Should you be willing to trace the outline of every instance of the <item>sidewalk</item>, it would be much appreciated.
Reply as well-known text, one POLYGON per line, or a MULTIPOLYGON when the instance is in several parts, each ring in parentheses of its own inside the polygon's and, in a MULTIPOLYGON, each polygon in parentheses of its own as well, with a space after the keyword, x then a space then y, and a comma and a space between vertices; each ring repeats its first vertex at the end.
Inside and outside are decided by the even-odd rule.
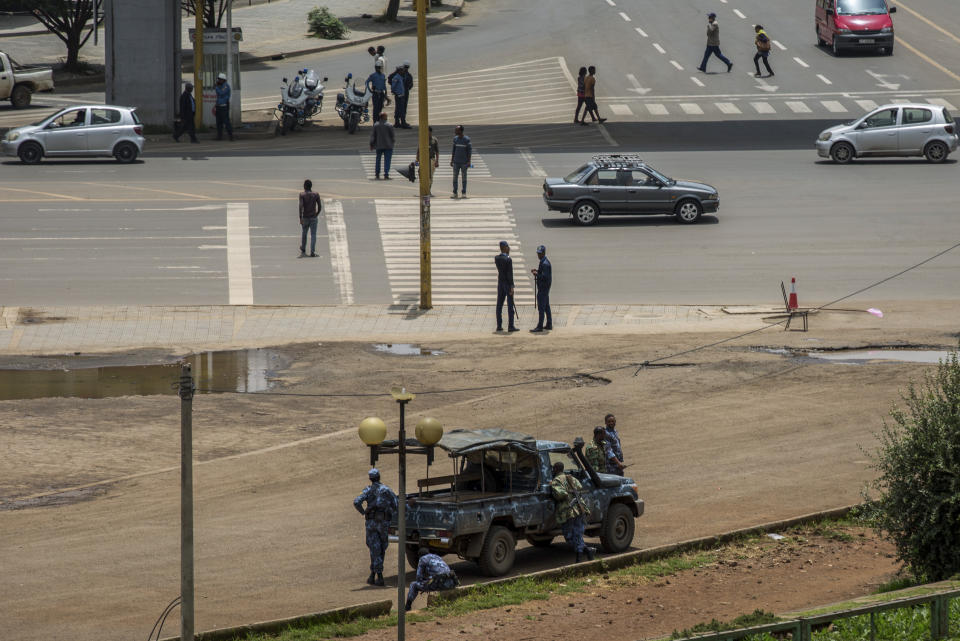
MULTIPOLYGON (((236 0, 233 16, 233 26, 243 30, 243 40, 240 45, 242 61, 252 62, 286 56, 300 55, 380 40, 395 34, 416 30, 416 15, 410 0, 402 0, 397 23, 379 23, 362 15, 379 16, 386 6, 386 0, 274 0, 268 3, 247 6, 247 0, 236 0), (345 40, 325 40, 308 36, 307 14, 316 6, 325 6, 335 15, 341 18, 350 30, 345 40)), ((12 17, 0 19, 0 48, 21 62, 51 64, 66 56, 66 51, 61 41, 31 18, 12 17)), ((428 25, 446 21, 456 16, 466 0, 445 0, 444 5, 432 6, 428 18, 428 25)), ((81 60, 93 64, 104 64, 104 38, 101 30, 100 45, 94 46, 92 37, 80 51, 81 60)), ((188 31, 193 25, 192 18, 184 16, 182 22, 182 40, 186 59, 192 54, 188 31)))
MULTIPOLYGON (((440 338, 494 336, 494 306, 439 306, 425 313, 414 307, 382 305, 332 305, 315 307, 254 307, 232 306, 174 307, 120 306, 51 307, 0 307, 0 354, 40 354, 74 352, 102 352, 139 348, 206 350, 264 346, 318 340, 350 340, 419 341, 440 338)), ((552 305, 555 333, 619 331, 640 334, 693 331, 724 331, 761 327, 761 315, 732 314, 717 306, 631 305, 552 305)), ((503 340, 548 340, 548 334, 534 336, 526 331, 535 324, 536 310, 531 306, 519 306, 521 333, 503 335, 503 340)))

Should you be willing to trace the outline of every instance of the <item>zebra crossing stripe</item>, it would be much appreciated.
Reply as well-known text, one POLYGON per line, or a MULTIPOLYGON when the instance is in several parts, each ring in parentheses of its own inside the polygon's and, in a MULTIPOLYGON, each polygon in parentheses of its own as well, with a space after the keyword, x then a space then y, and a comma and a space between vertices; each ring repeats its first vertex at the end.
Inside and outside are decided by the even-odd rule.
MULTIPOLYGON (((471 157, 473 165, 468 171, 468 177, 477 177, 490 178, 491 174, 488 166, 480 153, 474 152, 471 157)), ((368 179, 373 179, 375 175, 376 158, 374 153, 361 153, 361 163, 368 179)), ((391 163, 391 170, 404 168, 416 159, 413 153, 394 154, 391 163)), ((452 179, 453 169, 448 163, 441 162, 439 167, 434 170, 434 180, 441 178, 452 179)))
POLYGON ((865 100, 854 100, 860 108, 866 111, 870 111, 877 108, 878 104, 873 100, 869 100, 863 99, 865 100))
POLYGON ((753 109, 759 114, 771 114, 775 113, 775 108, 767 102, 751 102, 750 104, 753 109))
MULTIPOLYGON (((500 239, 510 243, 514 266, 515 296, 517 304, 533 304, 533 289, 517 232, 516 220, 507 198, 478 198, 468 200, 437 199, 431 202, 431 251, 433 303, 454 305, 488 304, 495 302, 497 273, 493 258, 497 252, 500 239)), ((413 304, 419 301, 419 205, 416 199, 375 199, 375 207, 393 304, 413 304)))
POLYGON ((701 107, 695 103, 680 103, 680 107, 686 114, 691 115, 701 115, 704 113, 701 107))
POLYGON ((843 104, 838 101, 820 101, 823 106, 831 113, 842 113, 847 112, 847 108, 843 104))
POLYGON ((628 105, 624 104, 610 104, 609 107, 612 113, 616 115, 630 116, 634 115, 632 111, 628 105))
POLYGON ((786 101, 785 104, 795 113, 811 113, 811 109, 802 101, 786 101))
POLYGON ((666 107, 662 104, 656 103, 647 103, 645 106, 651 115, 668 115, 668 111, 666 107))
POLYGON ((722 113, 730 115, 735 114, 742 114, 741 110, 735 105, 733 103, 725 102, 719 102, 714 104, 722 113))

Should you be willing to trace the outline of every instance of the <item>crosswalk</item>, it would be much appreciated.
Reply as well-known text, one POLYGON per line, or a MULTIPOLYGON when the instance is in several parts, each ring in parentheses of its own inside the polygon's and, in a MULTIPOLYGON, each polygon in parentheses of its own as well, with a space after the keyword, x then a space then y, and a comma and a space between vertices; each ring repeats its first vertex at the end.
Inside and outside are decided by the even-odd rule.
MULTIPOLYGON (((474 152, 471 158, 473 165, 468 171, 468 187, 470 177, 491 178, 490 170, 480 152, 474 152)), ((414 152, 393 155, 391 165, 392 177, 396 177, 395 169, 404 168, 415 160, 414 152)), ((368 179, 373 179, 375 175, 375 152, 363 152, 361 156, 361 163, 368 179)), ((453 169, 448 163, 440 162, 434 174, 434 180, 445 179, 452 180, 453 169)))
MULTIPOLYGON (((431 202, 432 287, 434 304, 465 305, 495 303, 497 272, 493 259, 498 252, 498 241, 505 240, 510 244, 514 267, 516 304, 533 304, 534 300, 531 278, 523 256, 523 249, 517 234, 516 222, 509 200, 504 198, 480 198, 465 200, 435 199, 431 202)), ((375 207, 393 303, 401 306, 418 303, 420 282, 419 259, 419 205, 416 199, 375 199, 375 207)))
POLYGON ((881 104, 896 103, 924 103, 942 106, 957 112, 955 103, 960 104, 960 96, 949 96, 954 102, 945 98, 901 95, 874 99, 850 98, 813 99, 806 97, 787 96, 776 99, 759 100, 753 97, 745 98, 725 97, 721 100, 691 101, 688 97, 684 99, 648 99, 635 101, 631 103, 609 101, 605 105, 613 115, 622 119, 646 119, 655 120, 666 119, 672 116, 733 117, 739 116, 746 117, 784 114, 808 116, 814 115, 851 114, 857 116, 875 108, 881 104))

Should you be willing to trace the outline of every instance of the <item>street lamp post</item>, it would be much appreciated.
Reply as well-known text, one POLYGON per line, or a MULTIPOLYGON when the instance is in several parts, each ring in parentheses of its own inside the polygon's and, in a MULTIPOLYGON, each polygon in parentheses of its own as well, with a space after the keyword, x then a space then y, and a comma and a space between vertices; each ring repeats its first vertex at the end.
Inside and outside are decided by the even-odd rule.
MULTIPOLYGON (((406 503, 406 467, 407 441, 405 431, 405 406, 416 396, 402 387, 393 387, 390 394, 398 404, 400 412, 399 431, 396 450, 389 441, 385 443, 386 427, 381 418, 369 417, 362 421, 358 430, 361 440, 371 448, 371 464, 375 462, 380 453, 397 453, 399 460, 397 537, 398 541, 398 587, 397 598, 398 620, 398 641, 405 641, 405 602, 406 578, 405 563, 407 540, 405 513, 406 503)), ((427 455, 428 466, 432 461, 433 447, 442 437, 443 431, 442 424, 435 419, 427 417, 418 422, 415 433, 418 442, 425 447, 415 448, 410 452, 427 455)))

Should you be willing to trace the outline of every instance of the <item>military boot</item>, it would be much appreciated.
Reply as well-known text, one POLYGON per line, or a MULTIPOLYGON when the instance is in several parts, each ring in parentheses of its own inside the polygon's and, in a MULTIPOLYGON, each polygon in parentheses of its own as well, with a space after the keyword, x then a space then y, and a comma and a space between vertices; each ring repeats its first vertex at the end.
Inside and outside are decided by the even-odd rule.
POLYGON ((576 554, 576 563, 580 563, 582 560, 582 552, 578 550, 576 554))
POLYGON ((370 585, 374 585, 375 583, 375 573, 371 572, 366 582, 370 585))
POLYGON ((383 575, 382 573, 376 573, 376 578, 374 582, 374 585, 378 586, 382 586, 381 587, 385 585, 383 575))
POLYGON ((412 608, 412 601, 411 601, 408 599, 405 604, 405 611, 410 611, 412 608))

